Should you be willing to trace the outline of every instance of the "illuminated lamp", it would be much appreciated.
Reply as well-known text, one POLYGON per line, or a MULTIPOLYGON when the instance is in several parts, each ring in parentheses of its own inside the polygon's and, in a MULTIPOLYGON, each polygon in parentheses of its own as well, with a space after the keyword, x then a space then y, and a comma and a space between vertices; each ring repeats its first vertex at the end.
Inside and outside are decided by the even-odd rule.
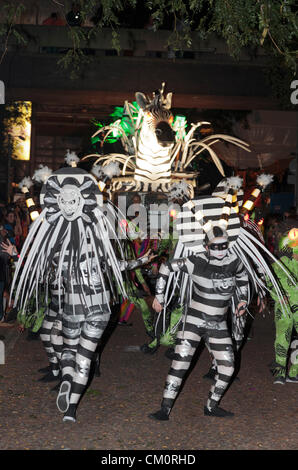
POLYGON ((171 209, 170 212, 170 217, 175 218, 176 218, 177 214, 177 211, 175 209, 171 209))
POLYGON ((19 115, 16 119, 10 118, 6 120, 5 125, 7 126, 8 132, 11 138, 12 144, 12 159, 19 160, 30 161, 31 131, 31 126, 32 104, 30 101, 19 101, 15 103, 17 106, 19 115))
POLYGON ((254 202, 250 200, 248 200, 243 204, 242 209, 242 213, 245 210, 250 211, 254 206, 254 202))
POLYGON ((262 218, 258 221, 258 225, 262 225, 264 221, 264 219, 262 218))
POLYGON ((298 239, 298 228, 293 228, 289 231, 288 236, 288 238, 293 241, 298 239))
POLYGON ((27 208, 28 208, 30 217, 32 221, 36 220, 38 218, 39 214, 39 212, 34 208, 36 207, 34 202, 31 196, 30 195, 28 188, 24 186, 22 189, 23 194, 24 192, 27 208))
POLYGON ((246 221, 249 220, 250 217, 248 213, 247 212, 244 216, 244 220, 246 221))

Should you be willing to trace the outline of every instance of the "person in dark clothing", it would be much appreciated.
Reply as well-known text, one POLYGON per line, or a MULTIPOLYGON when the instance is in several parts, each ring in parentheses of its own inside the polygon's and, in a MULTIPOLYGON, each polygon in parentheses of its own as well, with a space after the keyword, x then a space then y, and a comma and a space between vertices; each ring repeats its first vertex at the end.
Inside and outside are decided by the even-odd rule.
POLYGON ((55 26, 63 26, 66 24, 64 20, 63 19, 59 17, 59 13, 55 12, 54 12, 52 13, 51 13, 50 17, 46 18, 42 23, 42 25, 46 25, 46 26, 50 25, 55 26))
POLYGON ((8 285, 10 280, 10 263, 11 257, 17 259, 17 252, 14 246, 10 242, 8 237, 8 233, 4 226, 0 224, 0 322, 4 322, 5 317, 4 304, 3 299, 4 301, 4 292, 8 289, 8 285), (11 249, 7 251, 7 247, 11 247, 11 249))
MULTIPOLYGON (((7 276, 7 272, 9 260, 9 256, 4 253, 0 246, 0 321, 4 321, 4 317, 3 298, 4 292, 7 276)), ((0 227, 0 242, 2 242, 6 239, 7 235, 7 231, 2 224, 0 227)))
POLYGON ((81 17, 80 7, 78 3, 73 3, 72 8, 67 14, 66 17, 67 22, 69 26, 81 26, 83 22, 82 15, 81 17))

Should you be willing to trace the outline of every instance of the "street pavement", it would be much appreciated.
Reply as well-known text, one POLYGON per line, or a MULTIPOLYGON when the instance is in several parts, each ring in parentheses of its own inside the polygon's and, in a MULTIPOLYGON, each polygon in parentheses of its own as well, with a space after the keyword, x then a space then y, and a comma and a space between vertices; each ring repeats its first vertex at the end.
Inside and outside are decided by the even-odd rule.
POLYGON ((0 365, 0 450, 181 450, 294 450, 298 449, 297 413, 298 384, 274 385, 268 365, 273 359, 274 327, 273 314, 257 315, 253 327, 253 338, 247 342, 242 352, 241 368, 238 374, 239 380, 234 381, 221 402, 222 407, 236 414, 231 420, 204 416, 203 410, 211 383, 202 377, 209 369, 210 359, 207 349, 203 348, 175 404, 168 422, 157 422, 148 418, 148 414, 159 409, 166 376, 171 362, 164 354, 166 348, 162 347, 153 355, 144 355, 138 347, 148 341, 139 311, 134 311, 131 318, 133 326, 129 327, 117 325, 105 345, 101 358, 101 377, 94 377, 79 406, 76 423, 64 422, 56 406, 56 392, 51 390, 56 383, 45 383, 37 381, 42 375, 36 370, 47 365, 46 355, 40 340, 28 341, 27 334, 18 332, 17 328, 8 329, 0 328, 0 335, 4 336, 6 351, 5 364, 0 365))

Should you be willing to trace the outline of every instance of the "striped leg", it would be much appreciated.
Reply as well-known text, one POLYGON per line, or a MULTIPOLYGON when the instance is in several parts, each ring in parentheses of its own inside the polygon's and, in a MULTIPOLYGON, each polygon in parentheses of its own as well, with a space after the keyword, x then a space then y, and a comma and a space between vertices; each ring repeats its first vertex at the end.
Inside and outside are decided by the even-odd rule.
POLYGON ((57 315, 57 313, 48 308, 47 314, 45 315, 40 332, 40 338, 42 342, 44 347, 50 364, 53 370, 55 370, 58 363, 58 360, 51 342, 51 336, 50 338, 52 328, 57 315))
MULTIPOLYGON (((56 349, 52 341, 52 331, 53 327, 58 315, 59 309, 59 290, 57 286, 51 285, 50 288, 51 295, 51 299, 46 316, 45 316, 40 332, 40 337, 46 351, 50 364, 52 368, 53 375, 57 376, 59 373, 59 364, 56 349)), ((60 290, 60 301, 63 302, 63 292, 64 291, 60 290)))
POLYGON ((207 403, 207 408, 210 410, 216 407, 223 396, 228 386, 234 371, 234 355, 232 341, 225 321, 221 323, 217 325, 219 326, 219 330, 207 330, 207 339, 211 352, 215 359, 217 366, 217 373, 215 376, 215 382, 210 389, 209 396, 207 403))
POLYGON ((183 321, 177 334, 175 350, 175 358, 172 362, 169 373, 167 377, 163 397, 162 406, 171 409, 178 393, 185 374, 189 368, 193 356, 202 338, 200 331, 194 324, 188 323, 186 322, 183 333, 183 321))
POLYGON ((51 343, 58 361, 58 368, 54 370, 53 371, 53 375, 57 376, 58 375, 59 375, 60 368, 61 356, 63 348, 62 324, 62 318, 61 314, 58 314, 55 320, 52 328, 50 337, 51 343))
POLYGON ((57 407, 61 412, 65 412, 68 410, 72 383, 75 373, 76 361, 75 363, 77 349, 80 337, 81 329, 81 323, 78 321, 76 322, 69 320, 69 317, 63 317, 62 323, 63 345, 61 356, 61 360, 62 380, 57 398, 57 407))
POLYGON ((247 313, 239 317, 238 317, 231 312, 232 322, 232 336, 234 339, 236 348, 236 352, 238 352, 239 351, 241 347, 243 342, 244 334, 247 318, 247 313))
POLYGON ((62 321, 63 346, 62 349, 61 358, 62 380, 72 382, 75 371, 75 367, 76 365, 75 361, 76 353, 80 338, 81 328, 81 322, 75 322, 68 320, 64 317, 62 321))
POLYGON ((98 307, 96 312, 87 317, 86 321, 82 323, 81 333, 75 358, 75 372, 73 377, 70 401, 70 405, 76 405, 78 402, 85 388, 89 377, 91 361, 100 339, 108 323, 110 317, 110 313, 100 313, 99 317, 98 307))

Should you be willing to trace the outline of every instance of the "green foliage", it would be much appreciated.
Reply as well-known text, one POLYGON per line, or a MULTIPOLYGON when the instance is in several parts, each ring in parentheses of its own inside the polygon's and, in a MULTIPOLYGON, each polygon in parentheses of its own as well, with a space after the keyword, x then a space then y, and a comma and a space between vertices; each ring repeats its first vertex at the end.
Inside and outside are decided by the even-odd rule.
POLYGON ((0 160, 1 164, 5 164, 7 162, 8 158, 13 152, 13 140, 11 135, 9 132, 9 126, 13 123, 17 125, 21 125, 25 117, 24 110, 22 106, 22 102, 12 102, 5 105, 0 106, 0 160))
POLYGON ((36 307, 36 300, 32 297, 28 303, 26 311, 21 310, 18 312, 17 319, 18 323, 26 328, 30 328, 32 332, 37 332, 41 328, 44 318, 48 303, 47 304, 43 295, 40 299, 40 304, 38 310, 36 307))
MULTIPOLYGON (((278 58, 280 69, 290 70, 293 78, 296 72, 297 58, 297 8, 295 0, 151 0, 143 3, 153 21, 153 30, 157 31, 166 26, 171 29, 165 46, 174 51, 179 51, 191 46, 193 34, 204 40, 214 34, 225 41, 231 55, 235 58, 239 58, 241 52, 244 48, 253 55, 257 49, 262 48, 268 56, 278 58)), ((138 4, 137 0, 102 0, 99 5, 98 0, 79 0, 83 22, 88 18, 97 17, 94 26, 90 28, 76 27, 68 27, 73 46, 58 62, 66 70, 70 70, 70 78, 78 78, 84 67, 89 64, 91 59, 86 55, 84 49, 90 40, 95 37, 104 26, 112 29, 111 40, 111 45, 119 55, 121 48, 118 28, 121 26, 121 15, 126 11, 136 11, 138 4)), ((0 38, 3 38, 5 45, 0 64, 6 52, 8 40, 12 35, 19 43, 23 43, 24 39, 14 23, 25 7, 20 1, 15 7, 15 2, 7 1, 2 8, 6 15, 6 23, 0 26, 0 38)), ((68 6, 59 3, 61 12, 65 17, 68 6)), ((288 89, 284 81, 283 88, 288 89)))
POLYGON ((284 109, 295 109, 295 105, 292 104, 289 97, 291 89, 291 83, 295 78, 295 72, 291 66, 291 62, 286 66, 282 57, 275 55, 270 57, 267 68, 264 69, 264 73, 266 81, 271 89, 274 97, 279 101, 280 106, 284 109))
MULTIPOLYGON (((102 143, 104 141, 108 143, 114 143, 120 139, 123 135, 123 130, 126 136, 133 136, 135 132, 134 122, 137 118, 139 109, 137 102, 132 102, 132 104, 129 104, 129 115, 124 107, 115 107, 113 112, 110 115, 114 121, 108 124, 109 127, 114 129, 112 133, 103 132, 91 138, 91 142, 94 147, 98 142, 102 143)), ((95 119, 91 121, 94 125, 100 129, 107 125, 100 122, 95 119)))
POLYGON ((191 46, 191 30, 195 30, 201 39, 205 39, 213 32, 227 43, 230 53, 233 57, 238 58, 243 48, 248 48, 252 50, 258 47, 263 47, 269 54, 282 56, 284 65, 296 71, 297 49, 297 8, 295 0, 196 0, 183 1, 177 0, 173 1, 167 0, 153 0, 147 3, 152 15, 155 30, 159 29, 162 25, 166 14, 173 17, 173 31, 168 40, 168 44, 175 50, 184 45, 191 46))
POLYGON ((3 51, 0 60, 0 65, 7 51, 8 45, 10 38, 14 37, 17 43, 21 45, 25 45, 26 41, 24 37, 20 32, 16 24, 17 21, 22 13, 25 9, 24 4, 20 3, 16 6, 15 3, 16 2, 8 1, 1 6, 3 15, 5 19, 4 23, 0 24, 0 40, 3 44, 3 51))

